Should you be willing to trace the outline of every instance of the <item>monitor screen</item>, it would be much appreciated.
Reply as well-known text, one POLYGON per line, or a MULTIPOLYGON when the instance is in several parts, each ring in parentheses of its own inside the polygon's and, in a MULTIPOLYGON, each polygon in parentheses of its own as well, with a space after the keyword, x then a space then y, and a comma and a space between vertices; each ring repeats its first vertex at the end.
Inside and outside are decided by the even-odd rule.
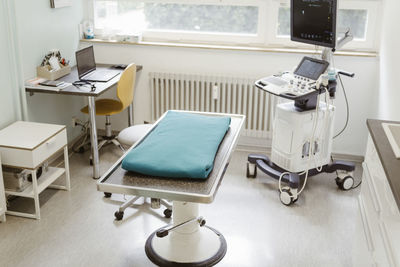
POLYGON ((337 4, 337 0, 291 0, 291 40, 294 41, 334 48, 336 44, 336 24, 337 4))
POLYGON ((329 65, 330 64, 326 61, 308 57, 304 57, 294 72, 295 75, 299 75, 313 80, 317 80, 320 76, 320 75, 324 73, 329 65))
POLYGON ((76 59, 78 74, 79 78, 96 69, 93 47, 94 46, 90 46, 88 47, 80 50, 76 52, 76 59))

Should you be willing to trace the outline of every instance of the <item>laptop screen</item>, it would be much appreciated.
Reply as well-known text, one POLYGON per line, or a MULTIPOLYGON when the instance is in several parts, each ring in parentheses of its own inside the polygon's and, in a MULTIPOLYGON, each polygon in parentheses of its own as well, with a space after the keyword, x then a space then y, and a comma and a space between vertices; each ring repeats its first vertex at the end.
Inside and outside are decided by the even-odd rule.
POLYGON ((76 51, 76 60, 78 73, 79 79, 83 76, 92 71, 96 69, 94 54, 93 46, 89 46, 89 47, 76 51))

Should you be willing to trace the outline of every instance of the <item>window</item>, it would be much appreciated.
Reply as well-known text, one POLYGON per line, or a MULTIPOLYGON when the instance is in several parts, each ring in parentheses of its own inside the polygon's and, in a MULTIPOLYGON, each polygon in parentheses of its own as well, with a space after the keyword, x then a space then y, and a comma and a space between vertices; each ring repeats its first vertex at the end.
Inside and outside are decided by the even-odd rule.
MULTIPOLYGON (((127 35, 142 32, 144 40, 153 41, 199 42, 221 44, 234 44, 262 46, 279 46, 306 47, 307 45, 290 41, 290 13, 289 0, 207 0, 203 1, 188 0, 93 0, 92 11, 96 34, 106 36, 121 34, 127 35)), ((374 47, 376 17, 379 2, 372 0, 341 0, 339 3, 337 28, 339 37, 346 28, 350 28, 355 38, 351 43, 347 44, 345 48, 351 48, 370 49, 374 47)))
POLYGON ((94 0, 94 20, 96 33, 106 35, 112 33, 130 34, 136 32, 143 32, 144 37, 148 39, 185 40, 212 40, 232 42, 253 42, 261 39, 263 34, 261 30, 265 28, 259 23, 263 9, 264 1, 260 0, 246 1, 230 0, 208 1, 148 1, 122 0, 94 0))
POLYGON ((367 22, 367 14, 368 10, 364 9, 339 9, 338 14, 338 24, 337 22, 338 31, 342 31, 345 29, 350 28, 352 33, 354 36, 355 40, 365 40, 366 36, 367 22))
POLYGON ((200 32, 230 33, 241 34, 257 34, 258 12, 258 7, 254 6, 230 6, 208 5, 173 4, 152 3, 144 4, 143 12, 148 23, 147 28, 158 30, 172 30, 200 32))

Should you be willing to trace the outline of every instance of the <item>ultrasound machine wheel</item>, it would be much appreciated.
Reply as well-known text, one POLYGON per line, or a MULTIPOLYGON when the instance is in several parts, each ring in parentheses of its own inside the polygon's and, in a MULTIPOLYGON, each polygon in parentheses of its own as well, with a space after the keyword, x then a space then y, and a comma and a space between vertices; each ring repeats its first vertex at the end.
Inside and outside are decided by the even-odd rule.
MULTIPOLYGON (((281 193, 280 191, 280 200, 284 205, 289 206, 293 203, 294 203, 293 196, 293 195, 290 191, 290 189, 288 189, 284 188, 284 190, 283 188, 281 193)), ((297 202, 297 199, 296 200, 297 202)))
POLYGON ((336 183, 340 189, 346 191, 352 189, 352 188, 354 184, 354 178, 351 176, 346 176, 344 179, 340 179, 339 177, 335 179, 336 183))
POLYGON ((247 162, 247 166, 246 177, 249 178, 256 178, 257 174, 257 165, 249 162, 247 162))

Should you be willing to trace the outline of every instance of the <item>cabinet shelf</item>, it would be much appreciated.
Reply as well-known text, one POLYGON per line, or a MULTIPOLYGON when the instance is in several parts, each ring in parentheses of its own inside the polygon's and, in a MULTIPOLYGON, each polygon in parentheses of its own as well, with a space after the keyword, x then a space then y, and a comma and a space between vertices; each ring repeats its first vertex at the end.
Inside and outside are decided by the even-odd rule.
MULTIPOLYGON (((49 167, 47 172, 44 172, 41 177, 37 179, 38 187, 38 194, 39 194, 55 181, 57 179, 66 172, 64 168, 49 167)), ((20 192, 10 191, 6 190, 5 193, 8 195, 18 196, 23 197, 34 198, 33 186, 32 182, 27 188, 20 192)))

